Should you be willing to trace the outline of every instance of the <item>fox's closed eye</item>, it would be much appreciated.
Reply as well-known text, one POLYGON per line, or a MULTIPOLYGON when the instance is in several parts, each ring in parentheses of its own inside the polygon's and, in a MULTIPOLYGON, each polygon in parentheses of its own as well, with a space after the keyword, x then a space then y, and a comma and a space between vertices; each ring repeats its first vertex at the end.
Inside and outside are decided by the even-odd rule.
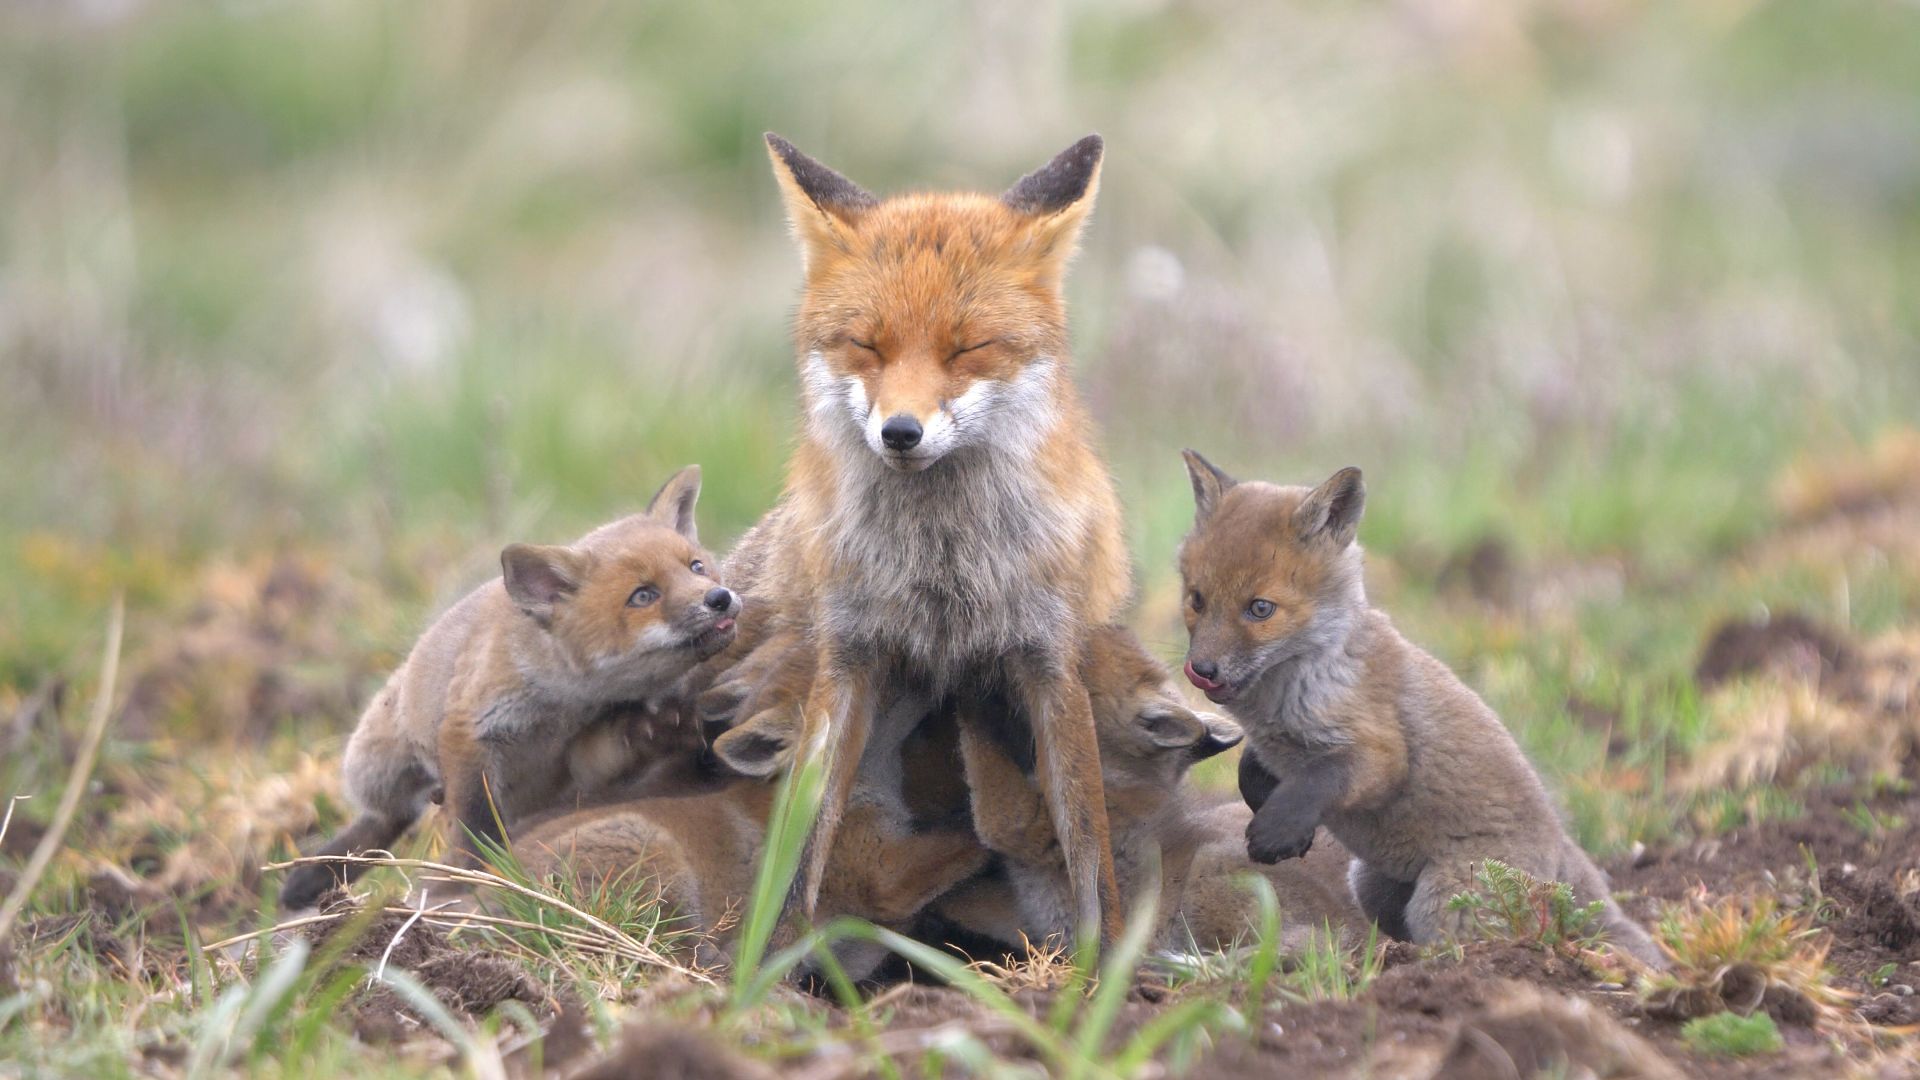
POLYGON ((873 343, 849 336, 847 340, 856 347, 872 353, 878 354, 877 348, 873 343))
POLYGON ((656 588, 650 585, 642 585, 634 590, 627 599, 627 606, 636 608, 649 606, 660 598, 660 593, 656 588))
POLYGON ((1270 618, 1275 612, 1276 606, 1272 601, 1262 598, 1256 598, 1250 602, 1247 608, 1247 616, 1257 621, 1264 621, 1270 618))
POLYGON ((980 350, 997 343, 997 339, 988 339, 977 343, 955 349, 949 358, 950 360, 965 354, 980 350))

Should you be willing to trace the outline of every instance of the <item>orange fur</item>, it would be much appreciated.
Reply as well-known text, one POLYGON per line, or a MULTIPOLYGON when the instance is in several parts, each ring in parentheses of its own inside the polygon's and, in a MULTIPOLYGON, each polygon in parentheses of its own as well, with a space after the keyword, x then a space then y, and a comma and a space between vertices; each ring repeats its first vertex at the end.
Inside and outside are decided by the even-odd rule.
POLYGON ((973 194, 922 194, 879 201, 770 136, 774 169, 803 253, 806 283, 794 329, 809 414, 780 505, 754 534, 754 571, 781 586, 770 618, 804 634, 816 652, 804 707, 805 747, 828 763, 826 792, 789 909, 811 915, 841 815, 854 793, 878 715, 891 707, 904 679, 918 693, 974 695, 985 677, 1005 684, 1033 719, 1039 771, 1072 874, 1082 930, 1113 933, 1119 916, 1090 701, 1075 673, 1084 629, 1111 621, 1131 590, 1124 528, 1112 483, 1092 444, 1092 427, 1067 374, 1067 337, 1061 279, 1097 187, 1098 140, 1087 139, 999 199, 973 194), (941 556, 876 583, 876 561, 862 545, 885 545, 884 528, 915 530, 926 551, 963 551, 1006 562, 985 568, 941 556), (894 446, 882 423, 913 427, 913 447, 894 446), (977 433, 997 419, 1004 427, 989 439, 977 433))
MULTIPOLYGON (((443 802, 456 843, 471 857, 473 837, 500 838, 505 824, 552 806, 566 796, 606 785, 647 755, 645 745, 663 729, 679 732, 678 709, 660 707, 693 666, 724 648, 733 636, 739 598, 719 584, 717 561, 698 544, 692 516, 701 478, 697 467, 682 470, 661 489, 646 512, 611 523, 566 546, 511 545, 502 552, 503 576, 479 587, 436 620, 367 708, 351 738, 343 767, 348 795, 360 814, 321 854, 342 855, 390 846, 434 800, 443 802)), ((296 869, 283 887, 282 904, 304 907, 337 881, 350 880, 362 864, 315 863, 296 869)))

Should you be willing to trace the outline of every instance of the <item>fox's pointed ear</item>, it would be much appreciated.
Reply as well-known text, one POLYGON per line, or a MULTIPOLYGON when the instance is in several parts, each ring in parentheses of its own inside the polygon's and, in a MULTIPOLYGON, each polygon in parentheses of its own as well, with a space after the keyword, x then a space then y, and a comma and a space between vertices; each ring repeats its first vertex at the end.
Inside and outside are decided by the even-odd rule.
POLYGON ((1193 759, 1197 762, 1214 756, 1241 743, 1244 738, 1244 729, 1230 718, 1212 713, 1197 713, 1200 721, 1206 730, 1206 736, 1193 748, 1193 759))
POLYGON ((1094 204, 1104 152, 1103 138, 1096 134, 1084 137, 1037 170, 1023 177, 1002 195, 1002 202, 1009 208, 1032 219, 1029 241, 1030 249, 1057 284, 1076 247, 1079 233, 1094 204))
POLYGON ((1194 746, 1207 736, 1207 730, 1195 712, 1172 701, 1149 704, 1136 714, 1136 723, 1152 744, 1162 749, 1184 749, 1194 746))
POLYGON ((1337 548, 1344 549, 1355 540, 1365 501, 1365 491, 1361 470, 1354 467, 1347 467, 1338 471, 1328 480, 1312 491, 1294 513, 1295 527, 1302 538, 1326 537, 1337 548))
POLYGON ((764 134, 773 168, 785 202, 789 221, 802 250, 803 264, 811 267, 826 250, 847 250, 847 229, 866 211, 878 204, 876 198, 842 175, 808 156, 780 135, 770 132, 764 134))
POLYGON ((1237 482, 1194 450, 1186 449, 1182 453, 1192 486, 1196 504, 1196 524, 1204 523, 1213 513, 1221 499, 1237 482))
POLYGON ((674 474, 653 497, 645 511, 648 517, 677 531, 691 543, 698 543, 697 529, 695 521, 695 508, 701 485, 701 471, 699 465, 691 465, 674 474))
POLYGON ((585 576, 587 556, 569 547, 513 544, 502 550, 501 559, 505 589, 516 606, 544 626, 549 624, 555 606, 575 594, 585 576))
POLYGON ((791 719, 781 710, 766 710, 715 738, 712 747, 713 755, 729 769, 739 775, 757 778, 771 777, 785 766, 792 756, 793 734, 791 719))

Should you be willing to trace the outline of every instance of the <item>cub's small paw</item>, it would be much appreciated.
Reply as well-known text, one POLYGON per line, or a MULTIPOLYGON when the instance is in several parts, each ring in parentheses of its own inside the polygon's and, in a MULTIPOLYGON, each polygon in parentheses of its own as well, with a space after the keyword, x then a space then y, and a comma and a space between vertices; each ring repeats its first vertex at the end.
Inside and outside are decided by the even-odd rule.
POLYGON ((1264 818, 1257 814, 1246 830, 1249 858, 1257 863, 1272 864, 1303 856, 1311 849, 1315 832, 1315 823, 1298 821, 1283 817, 1264 818))

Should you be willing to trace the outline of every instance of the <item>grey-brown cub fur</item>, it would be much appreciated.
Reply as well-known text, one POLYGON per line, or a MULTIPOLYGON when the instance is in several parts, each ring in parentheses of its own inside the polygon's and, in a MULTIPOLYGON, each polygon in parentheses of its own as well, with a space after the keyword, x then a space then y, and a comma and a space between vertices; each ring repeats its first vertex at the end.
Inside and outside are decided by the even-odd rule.
POLYGON ((1443 664, 1403 638, 1365 596, 1356 532, 1366 496, 1358 469, 1345 469, 1316 489, 1236 482, 1196 454, 1187 453, 1198 513, 1180 554, 1190 633, 1188 677, 1237 718, 1248 733, 1241 774, 1242 793, 1257 813, 1248 829, 1249 856, 1266 863, 1302 855, 1320 823, 1354 853, 1349 876, 1355 899, 1384 929, 1424 944, 1463 931, 1465 914, 1449 909, 1452 898, 1475 887, 1474 869, 1487 859, 1501 860, 1539 879, 1566 882, 1581 902, 1603 901, 1605 923, 1615 943, 1649 964, 1663 963, 1656 945, 1612 901, 1605 876, 1567 834, 1550 795, 1500 718, 1443 664))

